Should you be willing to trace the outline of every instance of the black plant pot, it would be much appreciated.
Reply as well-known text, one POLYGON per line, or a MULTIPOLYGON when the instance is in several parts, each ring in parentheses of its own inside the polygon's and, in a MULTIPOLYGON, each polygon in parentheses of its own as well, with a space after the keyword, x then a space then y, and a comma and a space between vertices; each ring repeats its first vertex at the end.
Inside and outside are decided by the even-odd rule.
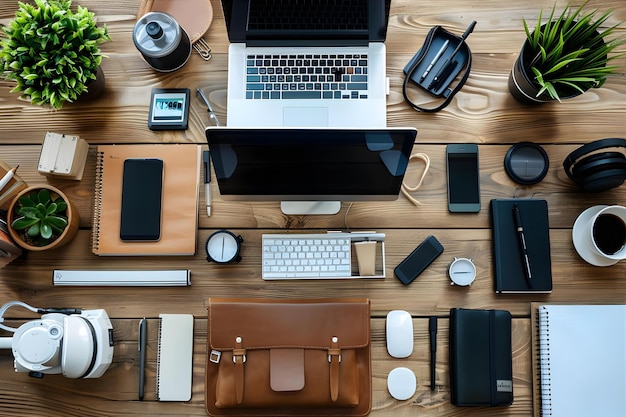
MULTIPOLYGON (((520 53, 511 71, 508 82, 508 88, 513 97, 520 102, 526 104, 541 104, 556 101, 545 92, 538 96, 541 86, 534 81, 535 76, 531 70, 529 65, 533 58, 528 41, 527 39, 522 46, 520 53)), ((560 88, 558 93, 561 100, 575 97, 583 93, 573 88, 560 88)))

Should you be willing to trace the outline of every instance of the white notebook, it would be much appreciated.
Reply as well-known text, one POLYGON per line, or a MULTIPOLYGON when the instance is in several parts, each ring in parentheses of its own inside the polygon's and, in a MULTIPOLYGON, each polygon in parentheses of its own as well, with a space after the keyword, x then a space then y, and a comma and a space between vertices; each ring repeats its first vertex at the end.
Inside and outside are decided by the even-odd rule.
POLYGON ((541 404, 542 416, 569 417, 586 416, 626 416, 626 305, 541 305, 538 310, 540 375, 541 383, 541 404))
POLYGON ((157 400, 162 401, 190 401, 192 392, 192 366, 193 344, 193 332, 194 316, 189 314, 159 314, 160 319, 158 345, 157 374, 157 400))

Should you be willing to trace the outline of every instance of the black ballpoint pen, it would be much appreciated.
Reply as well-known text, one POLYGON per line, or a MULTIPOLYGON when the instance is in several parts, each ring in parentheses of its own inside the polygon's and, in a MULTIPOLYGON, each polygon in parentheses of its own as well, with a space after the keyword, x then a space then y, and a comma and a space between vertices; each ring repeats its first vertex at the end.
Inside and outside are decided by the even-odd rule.
POLYGON ((211 217, 211 194, 210 185, 211 181, 210 162, 210 155, 209 151, 204 151, 203 153, 204 173, 205 195, 206 208, 207 212, 207 216, 211 217))
POLYGON ((451 74, 454 69, 458 64, 458 60, 456 60, 445 65, 447 66, 441 70, 433 79, 431 83, 428 88, 431 89, 437 90, 442 82, 451 74))
POLYGON ((431 391, 434 391, 436 387, 435 381, 436 361, 436 349, 437 327, 437 317, 432 315, 429 319, 430 348, 430 376, 431 380, 430 385, 431 391))
POLYGON ((521 215, 519 207, 516 202, 513 206, 513 211, 514 223, 518 237, 522 259, 524 266, 524 271, 529 287, 532 287, 532 275, 528 253, 526 239, 523 224, 521 219, 521 215))
POLYGON ((143 400, 144 396, 145 374, 146 351, 147 335, 147 322, 145 318, 140 320, 139 327, 139 338, 138 349, 140 353, 140 360, 139 367, 140 365, 139 376, 139 383, 138 396, 139 400, 143 400))

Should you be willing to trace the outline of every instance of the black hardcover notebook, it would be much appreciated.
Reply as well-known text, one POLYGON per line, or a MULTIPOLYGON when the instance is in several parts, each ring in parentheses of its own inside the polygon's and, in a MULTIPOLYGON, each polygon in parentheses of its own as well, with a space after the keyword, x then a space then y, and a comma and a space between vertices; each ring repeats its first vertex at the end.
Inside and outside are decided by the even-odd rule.
POLYGON ((450 312, 449 351, 451 403, 458 406, 503 406, 512 404, 513 400, 511 326, 511 316, 509 312, 504 310, 480 310, 451 308, 450 312))
POLYGON ((540 199, 493 199, 490 203, 492 227, 492 242, 494 266, 495 289, 496 293, 527 293, 531 292, 548 293, 552 292, 552 280, 548 212, 548 206, 546 200, 540 199), (515 220, 514 209, 514 204, 517 204, 527 246, 528 263, 531 273, 531 280, 526 279, 526 266, 515 220))

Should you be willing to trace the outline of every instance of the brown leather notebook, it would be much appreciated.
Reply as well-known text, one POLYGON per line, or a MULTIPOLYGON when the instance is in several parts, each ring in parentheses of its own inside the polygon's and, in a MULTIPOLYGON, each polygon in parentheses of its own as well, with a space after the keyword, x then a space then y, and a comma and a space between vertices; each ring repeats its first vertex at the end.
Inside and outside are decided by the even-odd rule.
POLYGON ((200 168, 201 147, 197 145, 169 144, 152 144, 148 145, 98 145, 92 243, 92 253, 99 255, 195 255, 198 209, 198 191, 200 168), (125 242, 120 239, 120 233, 123 167, 126 158, 158 158, 163 160, 163 178, 161 224, 161 234, 159 242, 125 242))

